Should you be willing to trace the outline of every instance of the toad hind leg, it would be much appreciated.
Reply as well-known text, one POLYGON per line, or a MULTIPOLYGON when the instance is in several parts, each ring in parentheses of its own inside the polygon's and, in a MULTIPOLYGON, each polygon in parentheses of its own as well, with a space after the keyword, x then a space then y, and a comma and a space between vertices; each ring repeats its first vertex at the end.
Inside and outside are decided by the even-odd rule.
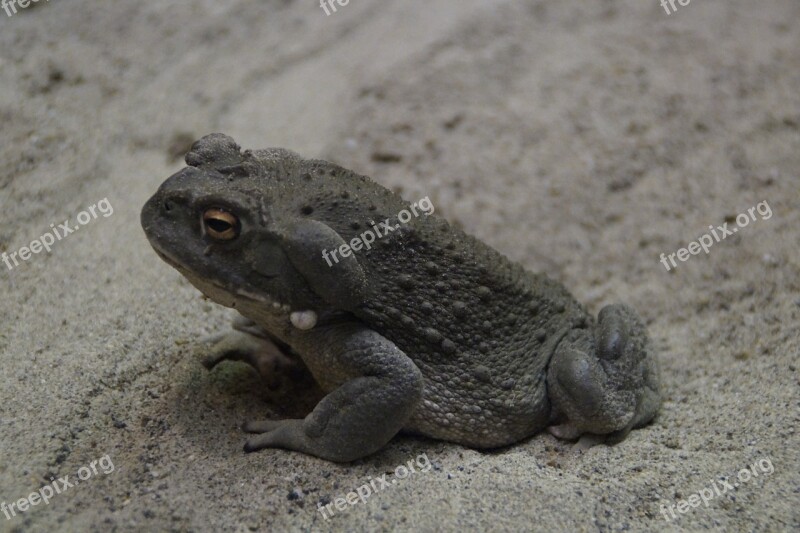
POLYGON ((636 313, 627 306, 618 304, 604 307, 599 314, 595 330, 575 329, 560 342, 551 360, 547 375, 548 393, 554 409, 554 419, 559 425, 549 427, 550 432, 559 438, 574 439, 586 433, 606 436, 606 442, 621 441, 632 428, 644 425, 654 417, 660 403, 657 363, 644 326, 636 313))
POLYGON ((261 433, 248 440, 244 450, 250 452, 266 448, 283 448, 298 451, 332 461, 347 462, 369 455, 382 447, 405 425, 421 399, 422 391, 422 375, 417 367, 399 348, 376 332, 355 324, 341 324, 336 326, 315 329, 305 334, 298 349, 312 373, 323 383, 327 382, 332 390, 305 419, 253 422, 244 425, 246 431, 261 433))

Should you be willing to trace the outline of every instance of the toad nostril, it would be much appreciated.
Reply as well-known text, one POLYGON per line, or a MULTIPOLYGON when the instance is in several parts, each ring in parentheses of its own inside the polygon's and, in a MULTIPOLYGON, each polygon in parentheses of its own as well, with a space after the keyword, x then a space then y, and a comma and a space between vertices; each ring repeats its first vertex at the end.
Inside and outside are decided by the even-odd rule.
POLYGON ((163 206, 164 210, 167 212, 171 211, 174 205, 172 201, 168 200, 165 200, 163 206))

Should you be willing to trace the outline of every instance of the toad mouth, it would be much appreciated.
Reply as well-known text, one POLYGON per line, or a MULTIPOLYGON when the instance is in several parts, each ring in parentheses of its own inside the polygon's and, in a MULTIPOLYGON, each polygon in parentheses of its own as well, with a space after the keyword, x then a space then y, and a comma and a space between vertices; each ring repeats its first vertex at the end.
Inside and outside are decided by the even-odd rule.
MULTIPOLYGON (((241 289, 231 289, 212 279, 204 280, 214 287, 226 292, 233 293, 236 297, 240 297, 255 303, 261 304, 270 309, 275 313, 288 314, 292 325, 301 330, 310 330, 316 325, 318 318, 317 312, 309 310, 292 311, 290 304, 280 302, 271 297, 252 293, 241 289)), ((160 248, 153 244, 152 246, 159 257, 190 280, 193 273, 179 262, 175 257, 165 250, 160 248)), ((231 305, 232 308, 236 308, 236 300, 231 305)), ((276 276, 264 276, 271 279, 276 276)))

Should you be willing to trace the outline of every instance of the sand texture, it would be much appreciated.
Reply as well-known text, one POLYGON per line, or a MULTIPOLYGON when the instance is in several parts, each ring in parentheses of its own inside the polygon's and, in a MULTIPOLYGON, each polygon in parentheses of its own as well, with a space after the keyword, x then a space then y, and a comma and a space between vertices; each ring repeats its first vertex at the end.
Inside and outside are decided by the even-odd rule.
POLYGON ((0 512, 0 531, 587 531, 798 531, 800 516, 800 1, 694 0, 668 16, 656 0, 491 1, 487 0, 353 0, 328 17, 315 1, 196 0, 166 1, 51 0, 0 19, 0 252, 10 254, 93 206, 78 230, 10 270, 0 262, 0 503, 10 504, 64 475, 75 482, 80 469, 107 455, 114 466, 9 519, 0 512), (231 135, 246 148, 287 147, 307 157, 324 157, 371 177, 412 201, 428 195, 439 213, 525 266, 559 280, 594 313, 608 303, 627 302, 643 315, 659 352, 665 401, 657 420, 616 446, 595 446, 582 454, 546 433, 501 450, 482 452, 434 440, 401 436, 375 455, 345 466, 282 450, 243 454, 244 420, 300 416, 313 398, 271 397, 249 366, 227 362, 209 373, 201 365, 203 336, 226 330, 234 313, 208 301, 152 251, 140 227, 139 210, 163 180, 180 168, 190 141, 216 130, 231 135), (424 454, 432 465, 325 519, 316 509, 424 454), (726 222, 739 231, 667 271, 659 261, 726 222), (726 491, 671 517, 666 509, 712 486, 726 491), (737 227, 737 217, 760 204, 744 227, 737 227))

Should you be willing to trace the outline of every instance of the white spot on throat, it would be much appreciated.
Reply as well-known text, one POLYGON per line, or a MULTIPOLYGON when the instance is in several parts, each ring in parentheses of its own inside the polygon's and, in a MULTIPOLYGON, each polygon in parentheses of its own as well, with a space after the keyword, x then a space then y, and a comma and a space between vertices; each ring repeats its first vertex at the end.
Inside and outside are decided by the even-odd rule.
POLYGON ((303 330, 310 330, 316 325, 318 317, 315 311, 308 310, 306 311, 296 311, 291 313, 290 318, 291 323, 298 329, 303 330))

